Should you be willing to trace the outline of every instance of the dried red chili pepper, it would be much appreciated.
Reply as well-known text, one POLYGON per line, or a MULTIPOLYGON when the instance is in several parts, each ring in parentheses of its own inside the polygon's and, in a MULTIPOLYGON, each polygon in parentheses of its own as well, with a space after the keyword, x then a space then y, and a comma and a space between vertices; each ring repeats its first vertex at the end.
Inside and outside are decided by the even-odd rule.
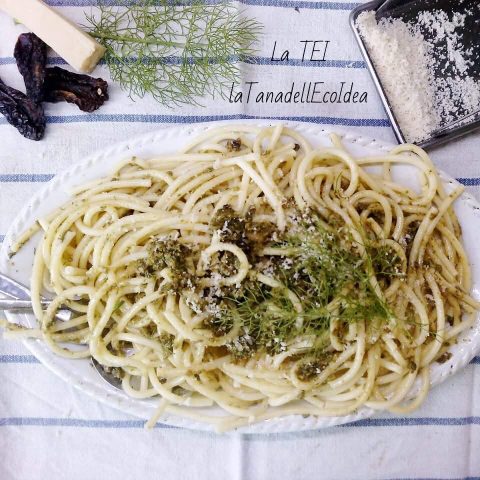
POLYGON ((46 68, 45 86, 44 91, 44 101, 53 102, 65 101, 76 104, 82 111, 91 112, 97 109, 109 98, 108 93, 108 86, 107 82, 100 78, 94 78, 87 75, 77 74, 63 69, 59 67, 46 68))
POLYGON ((24 33, 19 36, 14 51, 14 55, 18 69, 22 75, 25 83, 27 96, 36 102, 42 101, 44 91, 45 71, 45 67, 47 55, 47 45, 38 37, 32 33, 24 33))
POLYGON ((28 139, 39 140, 43 137, 46 123, 43 108, 23 93, 13 88, 8 86, 0 79, 0 111, 6 118, 9 123, 16 127, 21 134, 28 139))

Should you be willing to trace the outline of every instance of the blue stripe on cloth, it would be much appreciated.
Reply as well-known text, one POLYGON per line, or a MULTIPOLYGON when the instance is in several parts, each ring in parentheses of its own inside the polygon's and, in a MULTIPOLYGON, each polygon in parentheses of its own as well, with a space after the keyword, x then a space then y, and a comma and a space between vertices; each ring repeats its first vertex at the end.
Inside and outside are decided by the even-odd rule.
POLYGON ((333 68, 345 68, 366 69, 366 62, 357 60, 336 60, 314 61, 303 61, 300 59, 291 59, 284 61, 273 61, 269 58, 265 57, 249 56, 244 59, 243 62, 249 64, 257 65, 280 66, 314 67, 333 68))
MULTIPOLYGON (((16 63, 15 58, 13 57, 0 57, 0 65, 12 65, 16 63)), ((64 60, 59 57, 53 57, 48 59, 47 63, 50 64, 54 65, 56 64, 61 65, 65 65, 66 64, 65 60, 64 60)))
MULTIPOLYGON (((357 119, 353 118, 331 117, 287 116, 270 117, 268 116, 255 116, 242 114, 226 115, 215 115, 203 116, 199 115, 191 116, 144 114, 86 114, 84 115, 54 116, 47 116, 47 122, 52 123, 75 123, 79 122, 94 123, 100 122, 141 123, 197 123, 213 121, 228 120, 256 119, 296 121, 307 122, 318 124, 364 127, 390 127, 391 125, 388 119, 368 118, 361 118, 357 119)), ((4 125, 8 124, 5 118, 0 118, 0 125, 4 125)))
MULTIPOLYGON (((275 0, 236 0, 241 4, 253 6, 261 6, 287 8, 296 8, 328 10, 351 10, 361 4, 359 3, 348 3, 324 1, 317 2, 313 1, 275 0)), ((81 6, 95 6, 99 3, 92 0, 45 0, 51 6, 65 7, 72 6, 76 7, 81 6)), ((108 0, 103 0, 101 4, 109 6, 119 6, 134 3, 134 1, 108 0)), ((223 3, 224 0, 205 1, 206 4, 212 4, 223 3)), ((187 4, 192 2, 185 1, 180 3, 187 4)))
MULTIPOLYGON (((5 426, 10 426, 71 427, 94 428, 131 429, 136 429, 144 427, 145 422, 141 420, 93 420, 69 418, 20 417, 9 417, 7 418, 0 418, 0 427, 5 426)), ((397 418, 375 419, 367 419, 339 426, 339 428, 374 427, 434 426, 453 426, 480 425, 480 417, 452 417, 448 418, 424 417, 418 418, 397 418)), ((174 427, 162 424, 157 424, 156 428, 178 429, 174 427)))
MULTIPOLYGON (((271 58, 254 56, 248 56, 243 59, 243 63, 254 65, 271 66, 289 66, 331 68, 342 68, 365 69, 367 64, 363 61, 357 60, 334 60, 316 61, 312 62, 299 59, 291 59, 284 61, 272 61, 271 58)), ((66 61, 59 57, 50 57, 47 63, 50 65, 66 65, 66 61)), ((0 57, 0 65, 10 65, 16 63, 14 57, 0 57)), ((175 64, 179 64, 183 60, 179 57, 168 57, 168 63, 175 64)), ((105 63, 102 59, 99 64, 103 64, 105 63)))
MULTIPOLYGON (((139 420, 92 420, 68 418, 54 418, 32 417, 12 417, 10 418, 0 418, 0 427, 5 426, 29 426, 52 427, 70 427, 93 428, 108 428, 121 429, 144 428, 145 421, 139 420)), ((177 429, 177 427, 161 424, 157 424, 155 428, 177 429)))
POLYGON ((5 235, 0 235, 0 243, 4 241, 5 235))
POLYGON ((35 356, 31 355, 0 355, 0 364, 2 363, 15 364, 36 364, 40 363, 38 359, 35 356))
POLYGON ((480 184, 480 178, 478 177, 474 177, 476 178, 457 178, 457 182, 458 181, 464 185, 467 186, 479 186, 480 184))
POLYGON ((28 183, 47 182, 53 178, 55 174, 40 174, 20 173, 15 174, 0 174, 0 182, 9 183, 21 183, 19 182, 28 183))
POLYGON ((342 425, 339 427, 398 427, 421 426, 455 426, 480 425, 480 416, 470 416, 468 417, 405 417, 383 418, 370 418, 354 422, 349 424, 342 425))
POLYGON ((384 480, 480 480, 480 477, 474 477, 468 476, 470 477, 459 477, 455 478, 441 477, 435 477, 421 478, 413 477, 405 478, 385 479, 381 479, 384 480))

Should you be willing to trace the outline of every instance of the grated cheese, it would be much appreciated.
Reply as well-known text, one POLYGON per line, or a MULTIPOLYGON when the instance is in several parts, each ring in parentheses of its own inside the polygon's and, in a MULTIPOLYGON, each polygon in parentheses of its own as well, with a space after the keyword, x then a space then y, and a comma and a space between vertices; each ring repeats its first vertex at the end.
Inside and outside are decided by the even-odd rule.
POLYGON ((393 112, 407 141, 415 143, 429 138, 434 131, 464 116, 475 112, 480 109, 480 82, 468 76, 468 70, 475 62, 472 48, 464 49, 462 29, 465 25, 465 18, 473 12, 468 10, 463 13, 456 12, 450 18, 444 10, 422 11, 414 23, 408 23, 400 19, 383 19, 377 23, 374 11, 367 11, 359 15, 356 24, 379 76, 393 112))

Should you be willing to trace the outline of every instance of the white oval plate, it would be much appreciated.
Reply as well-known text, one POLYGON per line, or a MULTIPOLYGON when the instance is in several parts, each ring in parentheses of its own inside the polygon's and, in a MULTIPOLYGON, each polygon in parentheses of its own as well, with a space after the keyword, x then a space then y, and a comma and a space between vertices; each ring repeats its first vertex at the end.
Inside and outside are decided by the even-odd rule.
MULTIPOLYGON (((253 123, 260 126, 270 126, 280 121, 250 121, 217 122, 167 128, 123 142, 93 154, 57 176, 42 188, 21 211, 8 232, 0 252, 0 271, 23 283, 28 285, 33 262, 34 249, 38 239, 38 234, 28 242, 19 253, 9 260, 8 255, 9 247, 17 237, 39 218, 70 199, 69 191, 72 187, 111 173, 115 165, 129 156, 148 157, 177 151, 196 136, 213 127, 226 124, 253 123)), ((132 399, 123 392, 108 385, 91 366, 89 360, 70 360, 55 356, 40 340, 25 340, 26 347, 49 369, 67 382, 98 400, 127 413, 146 419, 151 416, 158 401, 132 399)), ((371 416, 376 412, 367 408, 361 408, 354 414, 341 417, 303 417, 298 415, 269 420, 241 428, 236 431, 246 433, 262 433, 289 432, 323 428, 355 421, 371 416)), ((476 247, 480 228, 480 205, 471 195, 464 193, 456 202, 455 209, 463 229, 463 240, 472 265, 473 287, 473 297, 480 299, 480 250, 476 247)), ((475 325, 461 336, 456 345, 451 348, 452 358, 444 364, 433 364, 431 368, 431 386, 439 384, 452 374, 464 367, 480 349, 480 316, 477 315, 475 325)), ((347 149, 354 155, 377 155, 387 151, 393 146, 367 138, 344 132, 339 129, 339 133, 347 149)), ((314 124, 281 122, 303 134, 314 146, 330 145, 329 136, 330 132, 314 124)), ((185 418, 169 414, 160 419, 163 424, 203 430, 213 430, 212 426, 185 418)), ((412 187, 412 172, 406 167, 398 167, 395 173, 397 179, 412 187)), ((7 319, 31 326, 37 324, 33 315, 16 315, 9 313, 7 319)), ((442 173, 440 175, 448 191, 459 183, 442 173)), ((218 409, 212 407, 207 413, 218 413, 218 409)))

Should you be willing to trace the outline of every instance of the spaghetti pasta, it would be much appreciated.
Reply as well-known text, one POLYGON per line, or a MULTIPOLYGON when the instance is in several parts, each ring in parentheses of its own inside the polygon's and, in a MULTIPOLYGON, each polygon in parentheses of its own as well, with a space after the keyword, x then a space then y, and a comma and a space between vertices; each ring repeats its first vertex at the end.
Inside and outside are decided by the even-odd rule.
MULTIPOLYGON (((379 157, 354 158, 343 146, 339 137, 332 135, 332 147, 313 148, 299 133, 280 125, 269 128, 239 125, 210 129, 179 153, 145 160, 132 158, 122 162, 111 176, 77 188, 71 201, 39 222, 43 235, 35 255, 31 284, 32 300, 40 330, 25 334, 42 338, 56 354, 70 358, 91 357, 121 378, 124 391, 135 398, 161 397, 150 426, 167 411, 212 423, 221 431, 274 417, 293 414, 335 416, 347 415, 364 405, 374 409, 405 413, 418 407, 428 393, 430 364, 448 359, 448 349, 457 336, 471 325, 479 305, 470 295, 469 263, 460 241, 461 230, 451 205, 462 192, 460 187, 446 193, 427 154, 415 146, 402 145, 379 157), (394 181, 393 166, 406 165, 417 170, 420 183, 418 193, 394 181), (54 313, 65 304, 76 313, 69 322, 58 322, 54 313), (52 304, 43 312, 39 294, 45 290, 55 295, 52 304), (219 406, 222 413, 212 415, 202 407, 219 406), (412 387, 419 378, 419 386, 412 397, 412 387)), ((12 250, 16 251, 35 230, 30 230, 12 250)))

